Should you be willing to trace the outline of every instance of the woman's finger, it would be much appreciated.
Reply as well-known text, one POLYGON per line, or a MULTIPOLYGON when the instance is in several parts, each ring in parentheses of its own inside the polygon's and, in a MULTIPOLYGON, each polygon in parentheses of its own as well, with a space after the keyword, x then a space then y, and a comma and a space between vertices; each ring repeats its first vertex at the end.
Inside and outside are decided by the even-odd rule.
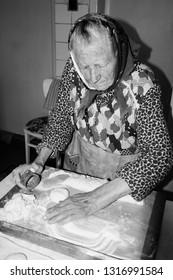
POLYGON ((15 183, 17 184, 20 183, 21 179, 21 176, 27 169, 28 168, 26 164, 22 165, 21 165, 16 168, 12 171, 12 175, 15 183))
POLYGON ((53 224, 56 223, 60 224, 64 224, 68 222, 74 221, 75 220, 80 218, 78 217, 77 219, 78 214, 76 217, 76 214, 72 213, 70 212, 72 211, 65 211, 67 212, 63 212, 63 214, 58 214, 52 217, 47 220, 49 224, 53 224))

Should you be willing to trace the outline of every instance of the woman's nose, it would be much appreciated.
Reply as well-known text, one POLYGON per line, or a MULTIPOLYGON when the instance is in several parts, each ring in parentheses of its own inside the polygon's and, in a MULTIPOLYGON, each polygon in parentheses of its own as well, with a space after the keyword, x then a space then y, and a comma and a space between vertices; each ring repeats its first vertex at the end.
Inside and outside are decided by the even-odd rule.
POLYGON ((99 70, 97 68, 93 68, 91 69, 90 70, 90 81, 91 83, 95 83, 99 81, 101 76, 99 70))

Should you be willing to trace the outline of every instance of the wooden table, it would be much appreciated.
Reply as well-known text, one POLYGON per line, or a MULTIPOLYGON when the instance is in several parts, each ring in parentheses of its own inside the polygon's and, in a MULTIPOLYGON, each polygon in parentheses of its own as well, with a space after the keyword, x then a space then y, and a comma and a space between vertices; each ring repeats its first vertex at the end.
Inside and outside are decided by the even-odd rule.
POLYGON ((173 220, 172 216, 173 210, 173 201, 166 201, 163 219, 161 229, 159 241, 158 245, 158 249, 156 255, 156 259, 159 260, 173 260, 173 220))
MULTIPOLYGON (((41 232, 34 231, 33 229, 24 227, 18 225, 0 221, 0 231, 10 236, 16 237, 22 240, 26 240, 37 245, 47 248, 76 259, 153 259, 155 255, 157 248, 161 223, 163 215, 165 202, 164 196, 160 193, 152 192, 146 199, 144 205, 138 205, 122 201, 118 201, 112 204, 108 207, 98 212, 94 217, 94 218, 99 220, 100 218, 106 221, 119 225, 121 235, 127 236, 131 243, 126 251, 126 247, 118 247, 118 243, 115 252, 110 254, 95 250, 89 247, 78 244, 69 240, 63 240, 63 238, 56 238, 45 234, 41 232)), ((3 187, 3 196, 0 201, 0 207, 2 207, 7 200, 15 193, 19 191, 18 187, 14 185, 10 175, 0 183, 0 191, 3 187), (7 194, 4 195, 5 189, 7 194)), ((70 172, 66 172, 71 176, 74 176, 70 172)), ((80 177, 84 175, 74 174, 80 177)))

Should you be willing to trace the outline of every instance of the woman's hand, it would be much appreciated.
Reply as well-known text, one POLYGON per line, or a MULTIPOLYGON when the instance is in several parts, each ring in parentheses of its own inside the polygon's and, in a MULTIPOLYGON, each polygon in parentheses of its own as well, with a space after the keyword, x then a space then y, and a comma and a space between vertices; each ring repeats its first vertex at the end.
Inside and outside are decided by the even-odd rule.
POLYGON ((117 200, 119 198, 130 193, 131 191, 124 179, 117 178, 104 184, 92 191, 84 193, 78 193, 69 197, 63 201, 59 202, 58 204, 53 207, 48 209, 44 218, 49 223, 55 223, 64 224, 68 222, 88 217, 89 216, 106 207, 117 200))
POLYGON ((78 193, 74 195, 69 197, 63 201, 61 201, 56 205, 53 207, 48 209, 45 216, 44 215, 44 220, 48 221, 48 223, 55 223, 64 224, 68 222, 84 218, 90 215, 94 212, 94 201, 93 194, 92 192, 88 192, 86 193, 78 193))
POLYGON ((25 164, 21 165, 14 169, 12 173, 15 184, 19 185, 21 188, 25 188, 23 184, 21 184, 21 178, 22 174, 25 174, 23 173, 29 170, 36 173, 41 174, 43 170, 43 165, 35 162, 31 163, 33 164, 25 164))
POLYGON ((52 152, 50 148, 44 147, 40 152, 38 156, 36 158, 33 163, 29 164, 25 164, 21 165, 13 170, 13 177, 15 184, 19 185, 21 188, 25 188, 24 187, 21 183, 21 177, 23 173, 29 170, 36 173, 41 174, 44 168, 44 166, 47 160, 51 154, 52 152))

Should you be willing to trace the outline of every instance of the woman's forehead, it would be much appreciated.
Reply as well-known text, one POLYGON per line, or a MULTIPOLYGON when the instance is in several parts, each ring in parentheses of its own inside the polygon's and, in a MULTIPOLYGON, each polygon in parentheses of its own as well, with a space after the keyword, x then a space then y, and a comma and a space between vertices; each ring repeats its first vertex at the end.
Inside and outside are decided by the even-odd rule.
POLYGON ((88 45, 88 48, 86 45, 81 47, 82 48, 76 48, 76 51, 72 53, 74 53, 74 57, 78 65, 82 66, 91 65, 107 65, 105 64, 112 62, 110 61, 114 61, 115 57, 111 50, 111 48, 107 47, 107 46, 104 42, 101 46, 98 42, 97 44, 92 44, 88 45))

